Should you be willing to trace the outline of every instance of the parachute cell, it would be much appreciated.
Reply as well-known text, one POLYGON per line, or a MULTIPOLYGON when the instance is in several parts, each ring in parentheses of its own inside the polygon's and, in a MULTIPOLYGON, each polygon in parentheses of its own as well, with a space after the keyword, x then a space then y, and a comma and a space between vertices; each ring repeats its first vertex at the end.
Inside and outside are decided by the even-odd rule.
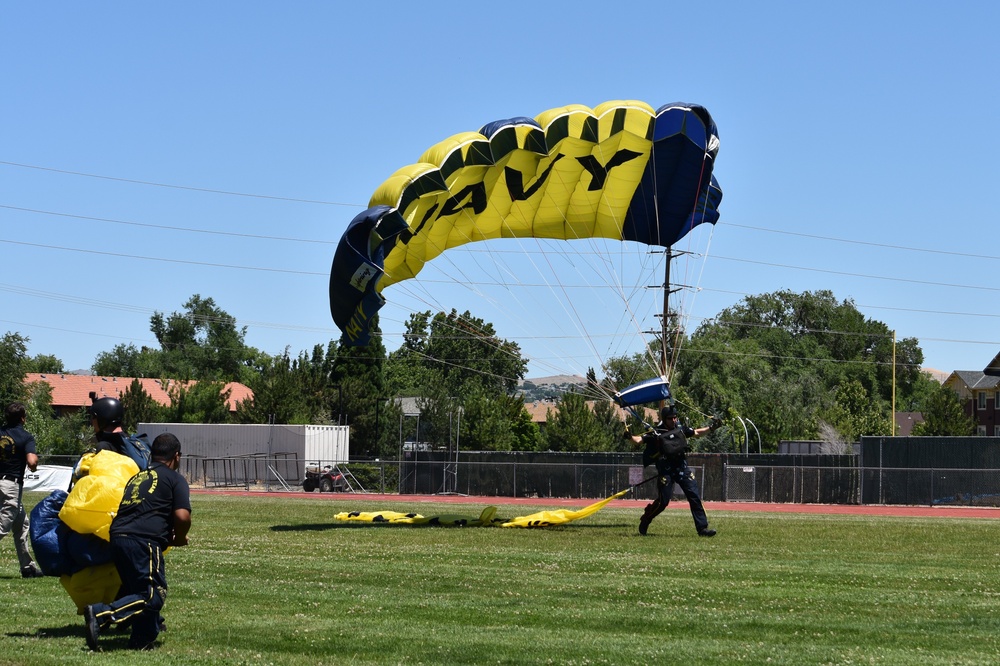
POLYGON ((699 105, 675 103, 657 109, 639 101, 611 101, 591 109, 577 104, 544 111, 535 118, 518 117, 489 123, 476 132, 459 133, 425 151, 419 162, 400 169, 375 191, 368 209, 353 219, 340 241, 332 265, 329 289, 331 313, 347 344, 367 344, 371 320, 385 301, 381 293, 387 286, 416 276, 427 262, 449 249, 468 243, 501 238, 541 238, 565 240, 603 238, 670 247, 699 223, 716 223, 722 194, 712 174, 719 143, 717 129, 708 111, 699 105))

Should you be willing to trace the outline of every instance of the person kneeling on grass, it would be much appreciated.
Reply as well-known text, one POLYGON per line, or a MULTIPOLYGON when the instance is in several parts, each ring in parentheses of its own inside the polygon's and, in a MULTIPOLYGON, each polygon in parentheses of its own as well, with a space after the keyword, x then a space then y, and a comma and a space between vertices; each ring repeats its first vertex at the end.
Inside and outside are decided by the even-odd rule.
POLYGON ((110 538, 113 560, 122 582, 122 595, 111 604, 97 603, 85 607, 86 639, 91 650, 97 651, 99 632, 112 624, 128 621, 132 628, 128 647, 132 649, 151 649, 161 629, 161 612, 167 591, 163 551, 168 546, 187 546, 191 520, 190 493, 188 482, 177 471, 180 464, 181 444, 173 434, 164 433, 153 439, 150 466, 132 477, 126 484, 118 512, 111 523, 110 538))

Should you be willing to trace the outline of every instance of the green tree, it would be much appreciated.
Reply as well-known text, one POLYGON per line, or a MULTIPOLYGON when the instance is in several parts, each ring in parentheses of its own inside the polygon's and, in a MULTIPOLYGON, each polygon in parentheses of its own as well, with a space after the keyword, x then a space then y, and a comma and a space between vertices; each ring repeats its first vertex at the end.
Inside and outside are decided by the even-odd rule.
MULTIPOLYGON (((861 436, 886 435, 891 434, 892 423, 889 402, 870 396, 862 384, 856 380, 849 380, 834 389, 834 403, 821 416, 822 421, 836 430, 842 440, 849 443, 858 441, 861 436)), ((830 436, 829 431, 825 431, 828 440, 830 436)), ((825 433, 821 427, 821 435, 825 433)))
POLYGON ((914 383, 911 392, 905 396, 897 396, 896 411, 903 411, 920 412, 924 410, 924 406, 929 403, 931 398, 941 386, 940 382, 933 378, 931 374, 927 372, 921 371, 914 383))
POLYGON ((628 451, 632 449, 631 443, 626 442, 623 436, 624 426, 610 400, 602 399, 593 401, 593 410, 595 423, 599 431, 595 451, 628 451))
POLYGON ((432 383, 443 383, 448 394, 455 395, 479 385, 492 394, 512 394, 526 372, 527 362, 516 343, 499 338, 492 325, 466 312, 459 314, 453 310, 447 314, 440 312, 432 317, 430 311, 410 315, 402 347, 389 357, 394 366, 391 377, 401 392, 419 395, 432 383))
POLYGON ((173 382, 167 390, 172 403, 163 409, 163 421, 169 423, 228 423, 232 421, 227 402, 231 392, 225 389, 224 382, 200 381, 186 385, 181 382, 173 382))
POLYGON ((974 419, 966 414, 959 396, 948 387, 940 386, 925 403, 922 413, 924 421, 916 424, 912 432, 912 436, 970 436, 976 434, 976 425, 974 419))
POLYGON ((161 361, 161 351, 143 346, 141 349, 130 343, 117 345, 109 352, 100 352, 91 367, 93 373, 100 376, 113 377, 153 378, 164 377, 161 361))
POLYGON ((39 354, 29 360, 27 366, 27 372, 36 373, 57 374, 65 371, 64 365, 62 361, 53 355, 49 355, 39 354))
POLYGON ((574 393, 567 393, 560 399, 555 412, 549 411, 544 432, 544 442, 548 449, 554 451, 608 451, 612 445, 611 438, 618 440, 621 436, 621 427, 615 429, 614 435, 610 435, 605 424, 598 420, 594 412, 587 404, 584 396, 574 393))
POLYGON ((527 451, 536 450, 540 444, 540 432, 537 425, 532 422, 530 416, 524 408, 524 402, 517 396, 496 395, 490 394, 480 387, 466 394, 462 401, 462 431, 461 448, 468 450, 527 451))
MULTIPOLYGON (((46 381, 27 383, 25 387, 26 428, 34 436, 39 457, 48 458, 52 456, 78 456, 84 452, 88 446, 90 434, 89 422, 84 411, 72 412, 57 418, 53 416, 51 401, 51 387, 46 381)), ((57 464, 71 464, 70 460, 54 462, 57 464)))
POLYGON ((5 407, 12 402, 25 400, 26 394, 24 379, 30 366, 27 354, 27 344, 30 340, 17 333, 7 332, 0 340, 0 406, 5 407))
POLYGON ((25 384, 25 390, 23 398, 26 412, 25 427, 35 438, 39 453, 51 451, 57 437, 58 426, 52 414, 51 397, 51 387, 47 382, 39 381, 25 384))
POLYGON ((422 440, 430 443, 433 448, 451 448, 457 439, 460 423, 460 402, 458 398, 448 395, 443 384, 435 384, 427 388, 424 395, 417 399, 417 405, 420 411, 420 433, 422 440))
POLYGON ((196 293, 184 305, 185 310, 166 316, 156 311, 151 318, 151 329, 161 347, 161 370, 165 376, 181 379, 205 379, 217 381, 241 381, 245 379, 244 370, 256 355, 244 342, 246 327, 238 329, 234 318, 216 305, 212 298, 203 298, 196 293))
MULTIPOLYGON (((330 423, 330 414, 325 397, 328 381, 321 364, 316 367, 315 351, 312 359, 303 353, 293 360, 287 348, 281 356, 267 358, 260 371, 248 381, 254 396, 238 403, 236 418, 238 422, 262 424, 270 422, 296 424, 330 423)), ((318 344, 315 349, 323 351, 318 344)))
POLYGON ((431 313, 427 312, 412 313, 405 325, 406 331, 403 337, 403 343, 398 349, 388 355, 385 371, 388 390, 394 394, 409 397, 413 397, 421 395, 425 387, 440 381, 441 369, 437 367, 429 367, 425 352, 429 337, 428 327, 431 313))
MULTIPOLYGON (((737 417, 750 418, 759 428, 767 450, 773 451, 781 439, 817 439, 821 422, 837 421, 837 428, 854 431, 874 429, 874 413, 883 414, 888 428, 889 403, 893 390, 893 334, 885 324, 865 318, 850 300, 838 301, 830 291, 802 292, 781 291, 757 296, 750 296, 699 327, 682 345, 672 384, 685 387, 695 408, 704 413, 720 414, 731 424, 737 417), (868 402, 850 398, 855 394, 868 396, 868 402), (852 414, 842 413, 849 403, 852 414), (838 412, 838 386, 841 402, 838 412)), ((905 402, 921 388, 922 353, 915 339, 907 338, 896 342, 895 357, 897 399, 905 402)))
POLYGON ((637 353, 628 357, 613 357, 605 362, 603 368, 605 375, 601 383, 607 391, 612 392, 617 391, 649 378, 659 375, 659 371, 654 364, 652 359, 647 353, 637 353))
POLYGON ((354 347, 331 343, 324 358, 323 367, 328 369, 329 380, 328 405, 331 414, 336 414, 338 423, 351 426, 351 444, 352 456, 389 458, 398 456, 399 446, 398 428, 399 410, 395 403, 387 404, 387 400, 395 393, 388 386, 386 353, 376 322, 375 329, 376 333, 366 347, 354 347))
POLYGON ((144 389, 139 379, 135 378, 121 395, 121 401, 124 411, 123 429, 130 433, 137 433, 138 423, 153 423, 162 422, 164 408, 152 398, 144 389))

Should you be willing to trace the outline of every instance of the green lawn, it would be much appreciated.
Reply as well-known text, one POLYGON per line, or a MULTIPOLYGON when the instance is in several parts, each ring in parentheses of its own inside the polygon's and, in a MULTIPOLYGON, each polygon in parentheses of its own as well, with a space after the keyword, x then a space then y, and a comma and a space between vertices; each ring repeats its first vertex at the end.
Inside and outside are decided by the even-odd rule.
MULTIPOLYGON (((279 497, 251 498, 195 495, 191 546, 167 554, 170 594, 164 614, 169 627, 158 650, 140 657, 145 664, 626 664, 1000 664, 1000 520, 905 518, 712 512, 715 539, 698 538, 687 511, 670 510, 657 519, 644 539, 635 532, 640 509, 608 508, 578 523, 548 529, 455 528, 336 524, 331 517, 339 511, 384 509, 477 516, 485 504, 443 505, 279 497)), ((94 655, 86 649, 82 620, 56 578, 21 580, 9 538, 0 543, 0 627, 0 664, 137 663, 140 656, 123 649, 127 636, 110 632, 102 637, 103 654, 94 655)), ((500 517, 524 515, 544 507, 500 506, 500 517)))

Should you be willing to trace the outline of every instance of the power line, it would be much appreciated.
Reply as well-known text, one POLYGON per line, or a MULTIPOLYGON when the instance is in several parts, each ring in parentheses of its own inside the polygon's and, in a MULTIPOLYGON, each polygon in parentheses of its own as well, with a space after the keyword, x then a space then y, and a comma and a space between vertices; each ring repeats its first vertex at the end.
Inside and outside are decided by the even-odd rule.
POLYGON ((327 272, 317 272, 249 266, 243 266, 208 262, 204 262, 156 257, 141 256, 129 254, 83 249, 31 243, 6 239, 0 239, 0 243, 6 243, 16 245, 73 252, 142 260, 220 268, 258 271, 291 274, 329 277, 327 272))
POLYGON ((953 288, 995 291, 1000 291, 1000 287, 995 287, 979 285, 968 285, 928 281, 894 277, 863 274, 853 272, 789 265, 738 258, 713 255, 715 259, 779 268, 799 270, 851 277, 899 282, 929 286, 939 286, 953 288))
POLYGON ((365 207, 358 204, 304 199, 270 195, 266 195, 171 184, 95 174, 0 160, 0 164, 15 167, 105 180, 165 188, 234 196, 313 204, 352 207, 365 207))
POLYGON ((1000 256, 985 255, 944 250, 906 246, 857 240, 811 234, 746 225, 729 222, 719 222, 724 225, 769 233, 843 243, 873 247, 962 257, 995 260, 1000 260, 1000 256))
POLYGON ((147 228, 224 236, 265 240, 272 240, 307 243, 312 244, 326 244, 335 245, 338 241, 321 240, 262 235, 202 229, 145 223, 82 215, 26 208, 0 204, 0 208, 4 209, 37 214, 71 218, 147 228))

